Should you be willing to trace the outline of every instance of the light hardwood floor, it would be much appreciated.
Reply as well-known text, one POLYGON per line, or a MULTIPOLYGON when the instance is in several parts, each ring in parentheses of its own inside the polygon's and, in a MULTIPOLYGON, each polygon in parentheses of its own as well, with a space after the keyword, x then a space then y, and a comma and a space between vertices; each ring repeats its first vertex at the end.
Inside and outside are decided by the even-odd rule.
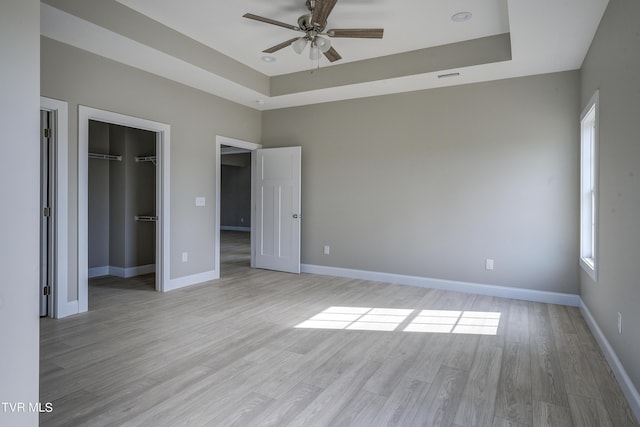
POLYGON ((42 426, 378 426, 636 426, 631 411, 580 312, 575 308, 381 283, 304 274, 296 275, 249 269, 246 234, 224 232, 222 276, 220 280, 164 294, 154 292, 152 275, 129 279, 102 278, 90 281, 90 312, 62 320, 41 320, 41 402, 53 402, 54 412, 40 415, 42 426), (393 329, 393 331, 295 328, 331 307, 401 309, 405 311, 377 311, 344 326, 336 314, 324 313, 325 325, 393 329), (419 332, 408 332, 403 329, 428 329, 457 321, 457 327, 487 325, 482 331, 489 334, 497 312, 500 316, 495 335, 419 332))

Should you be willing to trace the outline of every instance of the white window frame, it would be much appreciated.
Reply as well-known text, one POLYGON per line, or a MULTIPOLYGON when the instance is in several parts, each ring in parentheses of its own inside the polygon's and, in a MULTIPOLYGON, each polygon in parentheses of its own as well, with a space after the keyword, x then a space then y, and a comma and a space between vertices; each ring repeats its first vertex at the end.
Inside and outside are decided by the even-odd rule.
POLYGON ((593 280, 597 282, 598 256, 598 172, 599 114, 599 92, 596 91, 581 114, 580 121, 580 136, 581 140, 580 147, 580 265, 590 276, 593 280))

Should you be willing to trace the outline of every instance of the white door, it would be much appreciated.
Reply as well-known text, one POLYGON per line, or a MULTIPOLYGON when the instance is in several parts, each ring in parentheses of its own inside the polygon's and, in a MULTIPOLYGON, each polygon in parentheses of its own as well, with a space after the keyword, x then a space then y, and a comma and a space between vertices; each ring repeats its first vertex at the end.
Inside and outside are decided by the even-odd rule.
POLYGON ((300 187, 301 177, 301 147, 289 147, 285 148, 256 149, 256 176, 255 180, 256 210, 255 256, 254 263, 255 267, 273 270, 296 273, 300 273, 300 251, 301 191, 300 187))

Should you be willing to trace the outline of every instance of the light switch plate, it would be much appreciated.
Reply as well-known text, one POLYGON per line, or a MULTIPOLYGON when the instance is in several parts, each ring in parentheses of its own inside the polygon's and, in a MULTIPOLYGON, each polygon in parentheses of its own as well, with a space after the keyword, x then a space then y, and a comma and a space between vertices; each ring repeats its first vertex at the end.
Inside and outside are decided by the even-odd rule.
POLYGON ((205 197, 196 197, 195 201, 195 205, 198 207, 201 207, 206 206, 206 201, 205 197))

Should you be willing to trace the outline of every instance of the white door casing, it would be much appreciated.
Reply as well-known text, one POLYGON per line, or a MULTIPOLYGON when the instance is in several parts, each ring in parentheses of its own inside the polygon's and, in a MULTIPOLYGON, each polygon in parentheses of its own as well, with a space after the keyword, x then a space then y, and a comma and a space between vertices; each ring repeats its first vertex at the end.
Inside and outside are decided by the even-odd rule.
POLYGON ((300 273, 300 235, 301 213, 301 147, 288 147, 256 150, 256 176, 255 183, 256 207, 255 216, 256 220, 255 247, 255 267, 259 268, 296 273, 300 273))
POLYGON ((78 279, 78 312, 88 312, 88 157, 89 135, 89 121, 94 120, 139 129, 152 131, 156 133, 156 155, 158 159, 156 166, 156 214, 158 218, 156 225, 156 290, 164 292, 172 289, 169 269, 170 263, 170 165, 170 140, 171 126, 163 123, 79 105, 78 110, 78 251, 77 255, 78 279))

